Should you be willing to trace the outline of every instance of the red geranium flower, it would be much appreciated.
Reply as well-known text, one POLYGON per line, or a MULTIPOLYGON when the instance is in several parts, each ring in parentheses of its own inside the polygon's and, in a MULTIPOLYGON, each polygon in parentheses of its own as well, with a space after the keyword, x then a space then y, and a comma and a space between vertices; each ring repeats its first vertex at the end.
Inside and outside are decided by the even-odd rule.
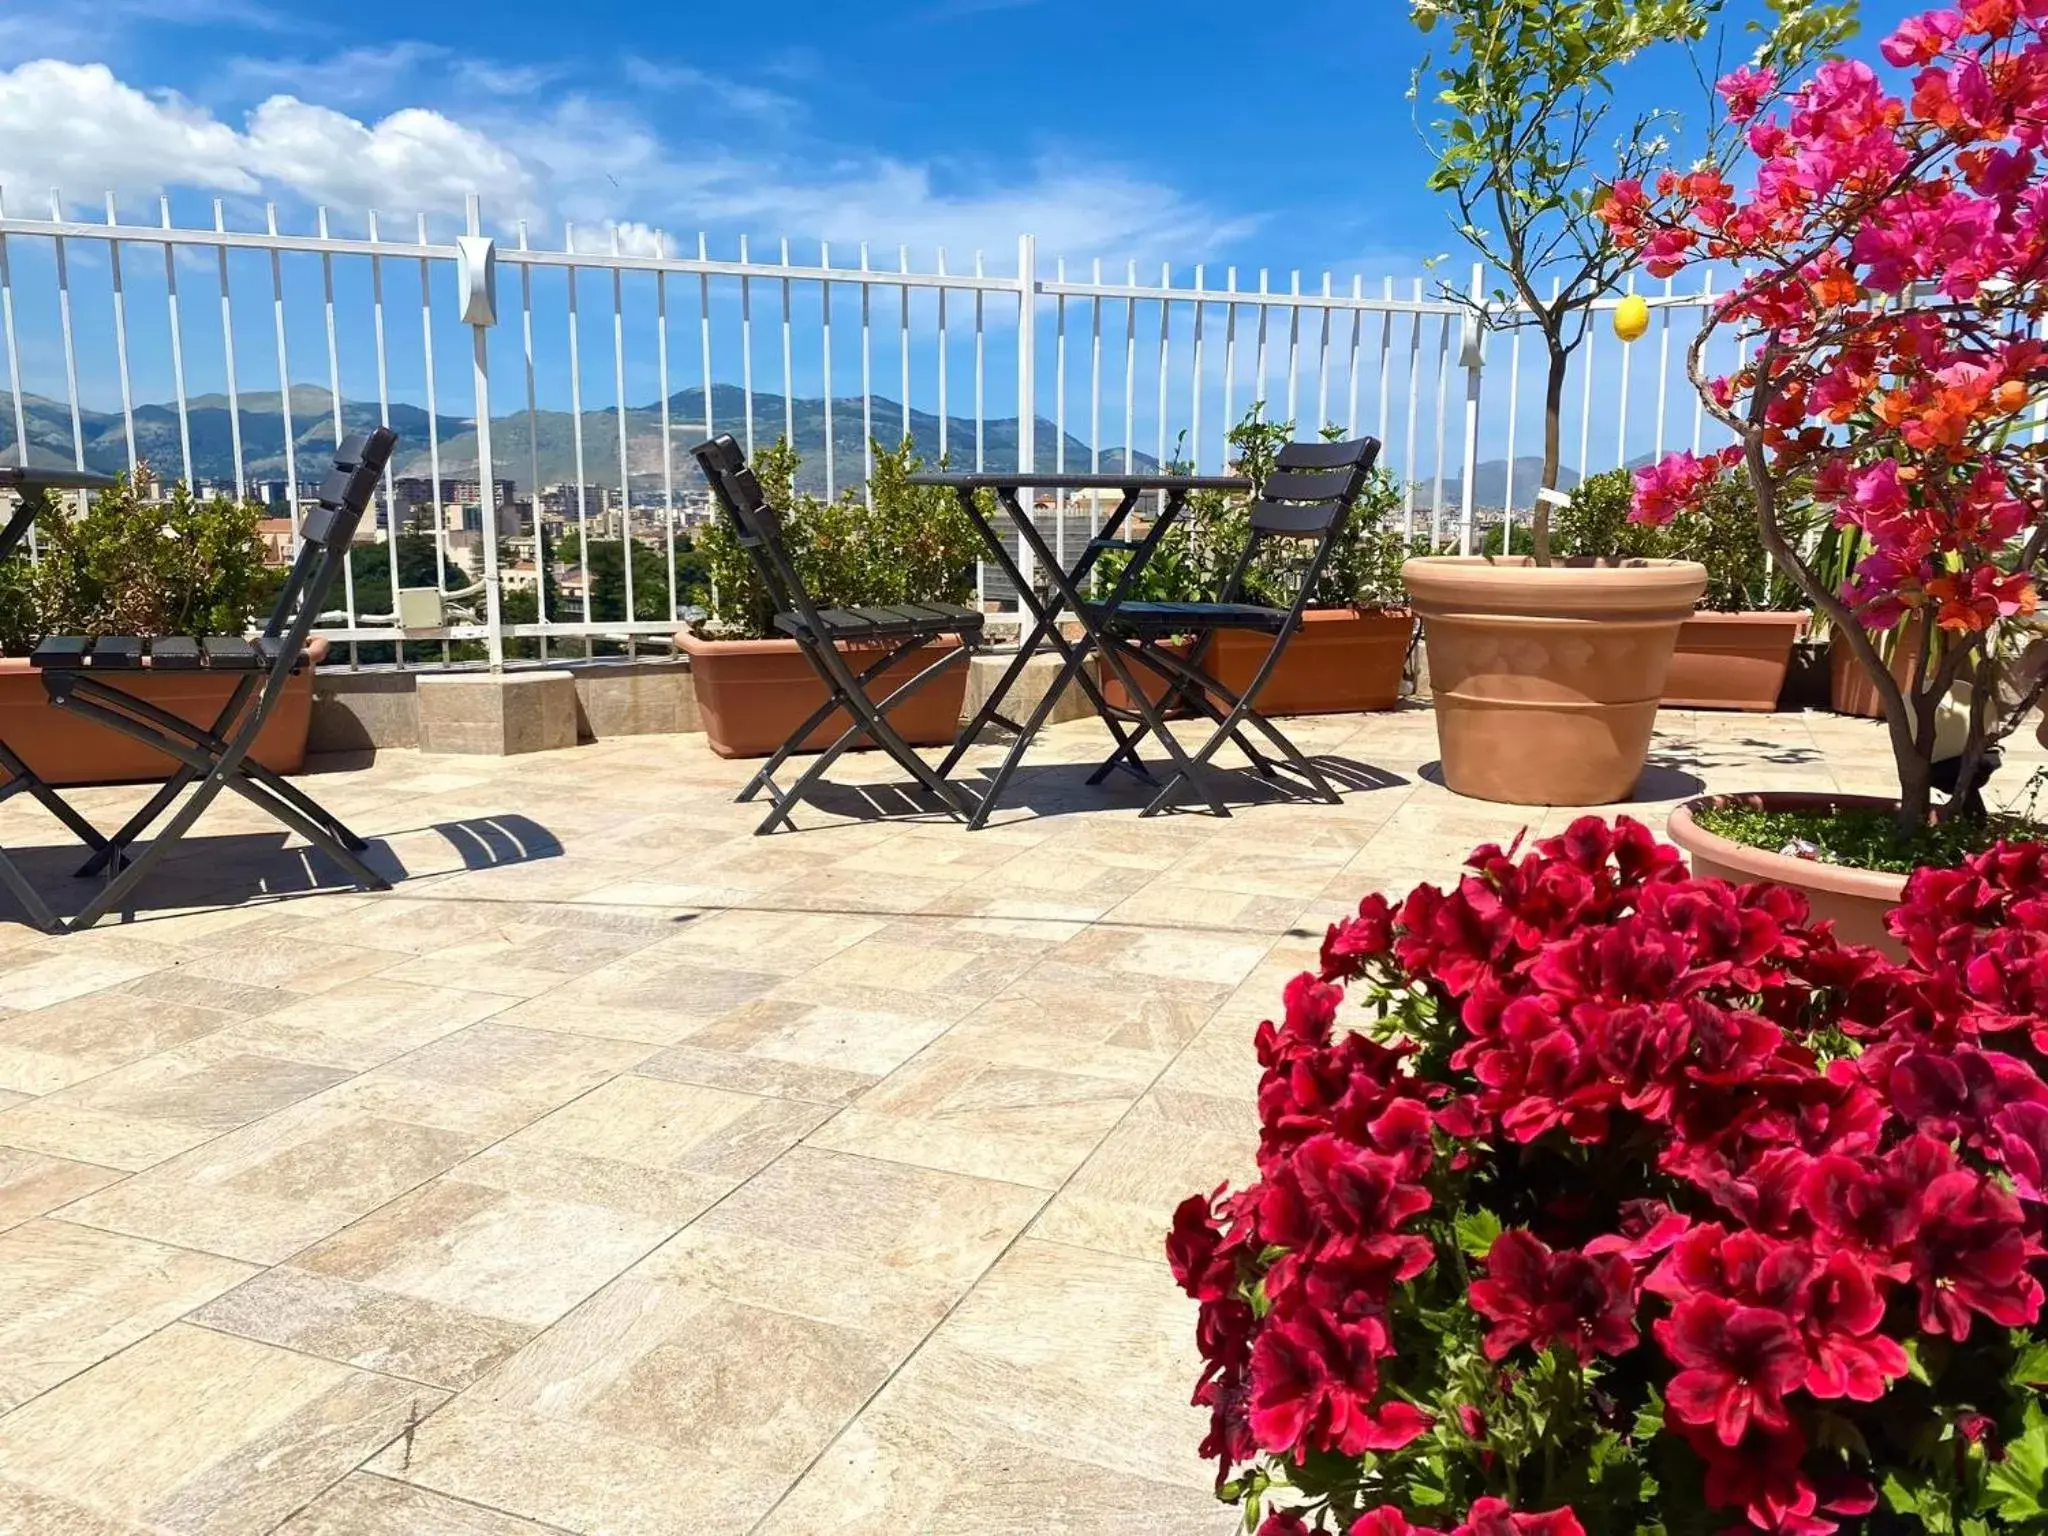
POLYGON ((1656 1323, 1656 1337, 1678 1369, 1666 1392, 1671 1413, 1682 1423, 1712 1427, 1722 1445, 1739 1445, 1752 1423, 1766 1431, 1783 1430, 1789 1423, 1783 1396, 1803 1383, 1808 1370, 1805 1350, 1796 1329, 1782 1313, 1702 1294, 1690 1297, 1675 1308, 1671 1317, 1656 1323))
POLYGON ((1926 1330, 1960 1341, 1969 1337, 1972 1312, 2005 1327, 2032 1323, 2039 1318, 2043 1288, 2025 1269, 2034 1252, 2024 1233, 2019 1202, 1974 1172, 1959 1169, 1935 1180, 1921 1197, 1919 1234, 1912 1251, 1912 1275, 1920 1291, 1919 1321, 1926 1330))
POLYGON ((1524 1342, 1540 1352, 1554 1343, 1583 1359, 1622 1353, 1635 1346, 1633 1266, 1620 1254, 1591 1255, 1571 1249, 1554 1252, 1529 1232, 1516 1230, 1502 1233, 1488 1251, 1486 1278, 1472 1282, 1468 1294, 1472 1308, 1493 1323, 1483 1346, 1488 1359, 1499 1360, 1524 1342))

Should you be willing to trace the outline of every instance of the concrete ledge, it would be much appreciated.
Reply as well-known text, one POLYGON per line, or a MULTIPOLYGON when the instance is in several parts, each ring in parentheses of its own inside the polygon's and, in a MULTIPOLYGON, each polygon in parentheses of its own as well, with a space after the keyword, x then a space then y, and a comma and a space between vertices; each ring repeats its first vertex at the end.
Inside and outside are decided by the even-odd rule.
POLYGON ((627 661, 590 663, 570 669, 576 692, 579 736, 583 739, 601 739, 618 736, 693 732, 702 730, 690 671, 686 663, 667 660, 650 662, 627 661))
MULTIPOLYGON (((308 751, 315 754, 355 754, 385 748, 497 755, 548 749, 617 736, 697 732, 702 729, 691 672, 683 659, 631 660, 620 658, 512 670, 494 677, 485 670, 323 670, 316 674, 308 751)), ((1060 657, 1042 653, 1031 658, 1005 709, 1019 719, 1036 707, 1060 669, 1060 657)), ((971 659, 965 706, 968 717, 979 708, 1012 661, 1012 652, 981 653, 971 659)), ((1090 711, 1085 692, 1070 684, 1048 718, 1053 723, 1086 717, 1090 711)))
MULTIPOLYGON (((1003 704, 1003 713, 1019 723, 1038 706, 1064 664, 1058 654, 1033 655, 1003 704)), ((979 654, 972 658, 963 709, 963 720, 972 718, 981 708, 1015 658, 1012 651, 979 654)), ((1057 723, 1086 717, 1093 711, 1086 694, 1078 685, 1069 683, 1053 706, 1047 723, 1057 723)))
POLYGON ((572 747, 578 743, 576 680, 566 672, 537 671, 498 674, 480 673, 420 674, 417 689, 418 745, 423 752, 501 756, 572 747))

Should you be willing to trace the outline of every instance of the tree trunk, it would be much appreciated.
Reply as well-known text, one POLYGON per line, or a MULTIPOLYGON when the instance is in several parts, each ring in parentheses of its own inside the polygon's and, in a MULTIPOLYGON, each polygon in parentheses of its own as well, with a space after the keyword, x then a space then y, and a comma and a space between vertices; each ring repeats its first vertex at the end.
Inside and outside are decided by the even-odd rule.
MULTIPOLYGON (((1560 465, 1561 405, 1570 354, 1560 347, 1557 338, 1546 335, 1548 362, 1544 407, 1544 434, 1542 467, 1539 484, 1540 491, 1554 491, 1557 487, 1560 465)), ((1532 551, 1535 564, 1543 568, 1551 564, 1549 536, 1550 503, 1539 493, 1532 516, 1532 551)))

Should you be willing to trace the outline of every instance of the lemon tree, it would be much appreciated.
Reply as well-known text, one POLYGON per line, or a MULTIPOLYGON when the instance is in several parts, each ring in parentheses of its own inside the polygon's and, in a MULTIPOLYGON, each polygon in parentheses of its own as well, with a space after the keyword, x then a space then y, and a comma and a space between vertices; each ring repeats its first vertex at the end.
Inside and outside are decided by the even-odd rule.
MULTIPOLYGON (((1562 397, 1571 355, 1584 341, 1593 306, 1633 263, 1595 212, 1600 193, 1585 164, 1589 150, 1599 150, 1602 182, 1639 173, 1665 159, 1680 120, 1659 108, 1613 120, 1615 72, 1652 49, 1673 48, 1718 55, 1732 48, 1720 0, 1411 0, 1412 19, 1437 49, 1416 70, 1415 97, 1430 91, 1436 112, 1422 132, 1436 162, 1428 186, 1450 199, 1453 224, 1506 284, 1475 301, 1461 289, 1446 287, 1444 296, 1475 304, 1490 326, 1529 326, 1541 335, 1547 354, 1541 489, 1554 491, 1558 480, 1562 397)), ((1837 48, 1854 30, 1853 0, 1769 0, 1770 20, 1746 22, 1752 62, 1782 79, 1837 48)), ((1709 121, 1702 136, 1708 159, 1732 157, 1741 141, 1723 122, 1709 121)), ((1534 517, 1536 559, 1548 563, 1548 507, 1538 497, 1534 517)), ((1705 80, 1721 73, 1710 57, 1695 71, 1705 80)))

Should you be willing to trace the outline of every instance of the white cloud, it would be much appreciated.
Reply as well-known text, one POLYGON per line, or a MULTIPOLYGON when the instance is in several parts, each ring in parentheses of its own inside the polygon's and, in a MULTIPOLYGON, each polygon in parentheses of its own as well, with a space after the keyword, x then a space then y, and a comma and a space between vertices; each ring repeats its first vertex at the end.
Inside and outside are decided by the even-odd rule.
MULTIPOLYGON (((1035 233, 1046 256, 1169 256, 1186 261, 1246 232, 1248 221, 1225 217, 1169 186, 1112 168, 1047 160, 1020 176, 977 175, 974 167, 924 164, 868 152, 819 152, 814 145, 739 153, 714 140, 673 144, 628 104, 569 94, 541 103, 530 94, 542 75, 499 71, 500 96, 479 90, 465 121, 420 105, 372 118, 284 93, 270 94, 237 127, 174 93, 142 93, 104 66, 42 59, 0 73, 0 181, 17 205, 55 185, 78 203, 181 186, 233 195, 295 198, 346 211, 454 213, 474 191, 494 224, 530 221, 537 244, 558 237, 562 223, 578 225, 577 247, 608 250, 615 230, 623 250, 650 255, 667 230, 746 230, 850 246, 866 238, 883 254, 907 243, 922 264, 938 246, 963 263, 981 248, 1001 270, 1019 232, 1035 233)), ((362 55, 347 77, 413 69, 428 53, 402 43, 362 55)))
POLYGON ((265 100, 250 117, 245 138, 251 169, 267 183, 284 186, 312 201, 350 208, 387 207, 434 210, 460 208, 467 193, 478 193, 493 209, 523 214, 537 207, 535 179, 518 157, 480 133, 429 109, 405 108, 368 125, 335 110, 281 95, 265 100))
POLYGON ((120 81, 103 65, 74 65, 46 59, 28 62, 0 75, 0 182, 17 204, 57 187, 74 196, 155 191, 169 180, 214 191, 249 193, 259 190, 239 135, 201 109, 169 93, 149 97, 120 81))

